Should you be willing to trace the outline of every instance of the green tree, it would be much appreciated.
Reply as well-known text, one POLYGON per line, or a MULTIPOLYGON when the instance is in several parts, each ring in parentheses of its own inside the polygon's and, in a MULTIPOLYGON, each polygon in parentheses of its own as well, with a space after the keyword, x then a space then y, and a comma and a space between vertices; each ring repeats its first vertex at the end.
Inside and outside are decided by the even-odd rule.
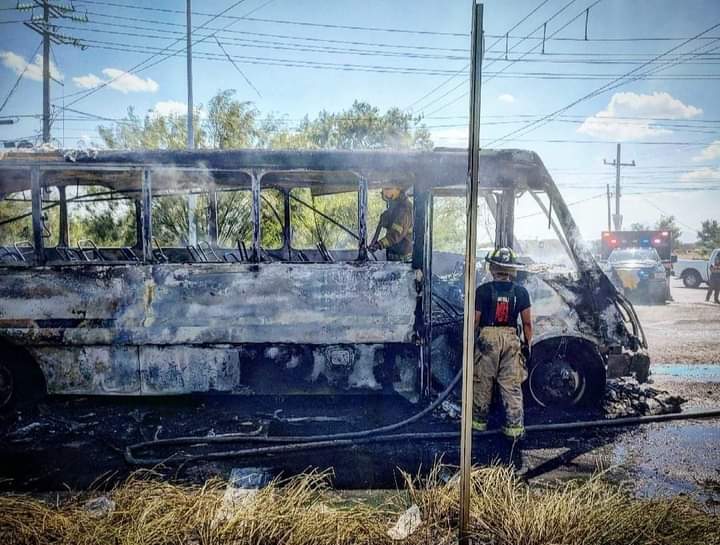
MULTIPOLYGON (((105 146, 111 149, 143 150, 148 149, 184 149, 187 145, 187 116, 178 114, 160 115, 150 112, 143 119, 136 114, 133 107, 129 107, 126 117, 112 126, 98 126, 97 130, 105 146)), ((205 141, 206 137, 198 111, 194 115, 194 124, 195 140, 197 147, 206 147, 205 141)))
POLYGON ((221 149, 232 149, 253 147, 258 136, 257 121, 258 110, 248 101, 240 101, 234 98, 237 90, 228 89, 223 91, 219 91, 210 101, 208 105, 208 115, 205 125, 210 141, 210 147, 221 149))
POLYGON ((709 219, 702 222, 701 226, 701 230, 697 232, 698 238, 698 244, 701 248, 704 255, 706 255, 716 248, 720 247, 720 223, 716 220, 709 219))
POLYGON ((673 243, 679 243, 682 232, 676 221, 675 216, 671 215, 668 216, 662 215, 660 219, 656 222, 655 227, 658 230, 669 231, 671 234, 673 243))
POLYGON ((633 231, 647 231, 652 229, 647 225, 639 222, 635 222, 630 225, 630 230, 633 231))
POLYGON ((316 119, 312 120, 306 117, 301 123, 297 132, 304 135, 311 147, 323 149, 430 149, 432 145, 429 132, 419 116, 415 117, 396 108, 391 108, 383 115, 378 108, 365 102, 355 101, 349 109, 336 113, 330 113, 324 110, 319 113, 316 119))

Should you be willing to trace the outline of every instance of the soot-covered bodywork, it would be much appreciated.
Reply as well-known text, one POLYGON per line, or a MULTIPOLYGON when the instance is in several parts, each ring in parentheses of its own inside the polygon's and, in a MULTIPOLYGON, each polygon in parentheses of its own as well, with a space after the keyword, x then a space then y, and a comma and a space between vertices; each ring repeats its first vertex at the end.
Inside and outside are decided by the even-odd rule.
MULTIPOLYGON (((0 160, 0 198, 23 194, 31 210, 21 216, 32 220, 31 241, 5 241, 0 250, 0 338, 5 356, 1 364, 17 377, 29 366, 40 370, 47 392, 77 394, 158 395, 213 391, 252 394, 395 392, 413 401, 430 394, 434 381, 444 382, 457 371, 461 310, 459 286, 432 248, 433 197, 440 194, 462 193, 467 171, 467 154, 454 151, 414 152, 363 152, 242 150, 230 152, 100 152, 93 154, 20 154, 0 160), (120 195, 134 205, 137 238, 125 247, 103 247, 90 240, 69 244, 67 211, 72 187, 79 199, 86 197, 77 187, 104 187, 110 201, 120 195), (368 192, 398 179, 411 188, 414 210, 412 263, 390 262, 369 252, 368 192), (154 236, 155 196, 164 194, 203 198, 203 226, 176 246, 162 245, 154 236), (293 199, 350 233, 354 247, 328 250, 321 239, 316 248, 295 249, 291 217, 298 205, 293 199), (232 244, 222 241, 218 201, 220 194, 241 189, 248 192, 249 239, 232 244), (292 194, 300 186, 315 196, 351 191, 357 198, 356 225, 348 228, 292 194), (265 246, 261 218, 271 210, 283 240, 274 247, 265 246), (47 210, 59 208, 57 243, 47 244, 47 210), (262 192, 270 187, 284 206, 273 206, 262 192)), ((620 296, 582 244, 569 211, 539 158, 532 152, 506 150, 481 153, 481 186, 497 215, 496 244, 514 241, 513 202, 520 192, 548 194, 555 228, 577 267, 577 274, 557 274, 538 265, 521 278, 533 296, 537 335, 530 365, 533 396, 544 405, 591 398, 607 374, 647 374, 648 359, 642 331, 631 305, 620 296)), ((0 230, 16 218, 0 218, 0 230)))

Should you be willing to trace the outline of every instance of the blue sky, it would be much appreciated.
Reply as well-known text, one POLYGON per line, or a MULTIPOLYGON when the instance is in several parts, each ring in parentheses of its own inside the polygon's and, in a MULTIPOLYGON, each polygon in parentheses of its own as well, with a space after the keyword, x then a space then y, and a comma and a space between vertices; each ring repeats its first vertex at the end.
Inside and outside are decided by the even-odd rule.
MULTIPOLYGON (((492 147, 528 148, 538 152, 567 198, 586 238, 595 238, 606 225, 605 183, 614 183, 614 170, 602 161, 615 158, 615 141, 623 141, 623 161, 636 160, 637 167, 624 169, 624 222, 654 223, 661 213, 673 213, 682 224, 685 240, 693 240, 701 220, 720 217, 720 27, 684 45, 680 44, 720 22, 720 3, 716 0, 599 0, 488 0, 485 4, 486 53, 481 136, 492 147), (638 73, 657 72, 579 102, 547 123, 527 124, 568 105, 638 67, 638 73), (509 35, 507 60, 503 35, 530 13, 534 12, 509 35), (643 64, 676 46, 674 51, 641 69, 643 64), (584 41, 585 11, 589 5, 588 40, 584 41), (528 128, 511 139, 500 139, 523 126, 528 128), (541 54, 544 22, 546 30, 545 55, 541 54)), ((467 61, 469 53, 470 2, 429 0, 334 0, 245 0, 218 19, 195 14, 196 35, 216 33, 222 44, 259 93, 249 86, 212 37, 194 47, 195 105, 205 104, 218 89, 235 88, 242 99, 253 101, 262 114, 286 115, 290 125, 306 114, 345 109, 357 98, 386 109, 395 105, 423 115, 437 145, 465 145, 467 130, 467 61), (336 25, 385 29, 341 28, 336 25)), ((136 0, 76 0, 78 12, 88 11, 89 23, 58 21, 59 31, 85 40, 86 51, 67 45, 53 46, 57 82, 52 85, 53 104, 66 106, 103 81, 112 83, 68 107, 99 116, 120 119, 131 104, 139 112, 181 110, 186 101, 185 56, 171 57, 132 76, 115 77, 182 37, 185 1, 157 0, 150 5, 136 0), (151 11, 119 5, 152 7, 151 11)), ((35 116, 42 111, 38 64, 32 62, 40 37, 18 21, 30 15, 14 11, 15 1, 0 0, 0 100, 4 100, 26 63, 31 62, 0 116, 35 116)), ((69 147, 98 140, 95 130, 98 121, 67 111, 64 126, 59 116, 52 133, 69 147)), ((20 117, 14 126, 0 126, 0 140, 36 135, 41 125, 38 117, 20 117)), ((218 14, 236 2, 225 0, 193 3, 197 13, 218 14)), ((184 41, 171 48, 182 52, 184 41)))

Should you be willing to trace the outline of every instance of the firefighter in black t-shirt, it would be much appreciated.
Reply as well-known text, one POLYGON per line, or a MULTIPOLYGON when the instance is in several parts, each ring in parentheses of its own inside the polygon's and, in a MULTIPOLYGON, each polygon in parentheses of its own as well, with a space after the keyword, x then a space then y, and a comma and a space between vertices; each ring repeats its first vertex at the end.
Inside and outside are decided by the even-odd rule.
POLYGON ((524 433, 523 397, 521 385, 527 378, 525 360, 528 356, 533 334, 530 297, 526 289, 513 281, 521 266, 510 248, 499 248, 486 257, 494 281, 480 285, 476 290, 475 317, 477 335, 474 357, 473 429, 484 432, 487 428, 487 416, 491 402, 494 383, 498 384, 505 412, 506 421, 502 431, 508 438, 519 439, 524 433), (517 317, 521 317, 524 343, 520 340, 517 317))

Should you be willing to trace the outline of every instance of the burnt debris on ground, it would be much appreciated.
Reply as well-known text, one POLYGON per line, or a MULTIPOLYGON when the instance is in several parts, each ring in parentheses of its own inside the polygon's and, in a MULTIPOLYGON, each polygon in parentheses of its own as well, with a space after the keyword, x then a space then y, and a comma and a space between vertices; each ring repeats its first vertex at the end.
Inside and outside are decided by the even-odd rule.
POLYGON ((628 377, 608 380, 602 407, 604 413, 607 418, 617 418, 622 417, 656 415, 682 412, 682 405, 688 401, 680 396, 674 395, 664 390, 657 389, 646 383, 639 383, 636 379, 628 377))

